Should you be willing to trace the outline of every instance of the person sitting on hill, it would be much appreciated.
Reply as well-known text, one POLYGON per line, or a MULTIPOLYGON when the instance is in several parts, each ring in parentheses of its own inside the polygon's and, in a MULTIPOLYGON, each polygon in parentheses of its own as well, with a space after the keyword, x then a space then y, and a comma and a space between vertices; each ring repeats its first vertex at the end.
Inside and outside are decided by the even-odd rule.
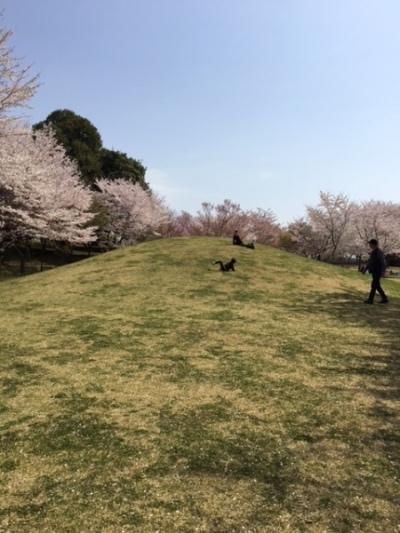
POLYGON ((240 237, 238 230, 235 230, 233 237, 232 243, 233 245, 242 246, 252 249, 254 249, 255 248, 254 243, 245 244, 240 237))
POLYGON ((238 230, 235 230, 233 237, 233 245, 243 246, 242 245, 244 244, 239 235, 238 230))

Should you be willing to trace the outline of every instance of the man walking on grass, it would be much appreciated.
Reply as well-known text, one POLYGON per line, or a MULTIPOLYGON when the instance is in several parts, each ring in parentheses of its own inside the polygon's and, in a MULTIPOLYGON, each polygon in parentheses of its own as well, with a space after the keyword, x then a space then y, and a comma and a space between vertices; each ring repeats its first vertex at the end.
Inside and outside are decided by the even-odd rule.
POLYGON ((369 304, 373 304, 374 298, 377 290, 381 297, 380 303, 384 304, 388 303, 388 299, 384 291, 381 286, 380 281, 381 277, 384 276, 386 268, 386 262, 385 257, 382 251, 379 247, 377 239, 371 239, 368 244, 369 244, 371 250, 370 257, 365 270, 369 272, 372 276, 371 291, 368 299, 363 303, 369 304))

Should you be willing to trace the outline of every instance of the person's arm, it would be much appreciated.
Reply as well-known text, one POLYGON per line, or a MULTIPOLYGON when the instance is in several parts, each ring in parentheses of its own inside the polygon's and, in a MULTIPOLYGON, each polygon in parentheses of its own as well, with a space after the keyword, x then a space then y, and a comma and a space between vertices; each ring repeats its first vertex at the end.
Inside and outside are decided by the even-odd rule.
POLYGON ((381 251, 380 250, 379 257, 379 264, 382 277, 383 275, 384 277, 387 267, 386 259, 384 253, 381 251))
POLYGON ((366 265, 363 271, 363 273, 367 273, 365 272, 371 273, 372 263, 372 254, 370 254, 366 265))

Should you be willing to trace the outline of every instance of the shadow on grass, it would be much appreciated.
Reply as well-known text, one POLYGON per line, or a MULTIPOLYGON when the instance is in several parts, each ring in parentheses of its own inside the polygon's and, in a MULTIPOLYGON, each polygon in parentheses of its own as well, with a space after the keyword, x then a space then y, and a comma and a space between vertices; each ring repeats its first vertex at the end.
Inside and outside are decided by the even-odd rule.
POLYGON ((382 448, 390 461, 400 467, 400 427, 399 423, 400 379, 400 298, 391 298, 389 305, 380 305, 378 301, 372 306, 363 304, 363 299, 357 291, 348 293, 335 293, 317 297, 303 301, 299 301, 291 307, 290 312, 306 315, 309 313, 312 320, 319 315, 329 318, 346 326, 354 326, 366 331, 365 340, 360 344, 349 337, 349 345, 355 348, 353 354, 345 356, 336 365, 332 360, 332 366, 320 368, 323 372, 359 376, 363 381, 363 388, 375 398, 375 402, 368 414, 378 421, 381 429, 372 435, 373 444, 382 448), (373 341, 369 335, 372 331, 379 337, 373 341), (363 356, 361 348, 367 348, 369 354, 363 356))
POLYGON ((208 403, 193 409, 176 411, 169 405, 160 410, 160 447, 162 451, 159 461, 148 470, 147 474, 156 476, 168 474, 172 471, 190 475, 205 475, 223 479, 228 478, 239 480, 256 480, 263 485, 265 497, 271 500, 283 502, 290 486, 297 474, 297 468, 292 452, 276 437, 270 434, 267 423, 257 418, 257 424, 247 415, 237 412, 228 401, 221 399, 213 403, 208 403))

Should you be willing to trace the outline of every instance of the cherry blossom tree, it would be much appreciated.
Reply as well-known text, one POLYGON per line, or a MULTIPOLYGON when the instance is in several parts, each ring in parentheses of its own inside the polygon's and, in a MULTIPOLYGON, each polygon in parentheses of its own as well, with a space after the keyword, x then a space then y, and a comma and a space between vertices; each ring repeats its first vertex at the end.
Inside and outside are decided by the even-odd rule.
POLYGON ((295 251, 298 254, 313 258, 322 258, 328 250, 329 242, 329 237, 325 232, 314 229, 310 223, 302 217, 289 224, 287 229, 287 233, 290 240, 289 246, 285 246, 291 251, 295 251))
POLYGON ((32 240, 59 241, 77 245, 93 241, 95 237, 94 228, 88 226, 93 216, 91 210, 92 194, 81 182, 76 166, 66 155, 64 149, 57 143, 53 133, 49 128, 33 134, 27 129, 24 134, 0 136, 0 241, 3 249, 12 246, 23 256, 27 247, 32 240))
POLYGON ((343 194, 335 195, 321 192, 319 204, 315 207, 307 207, 307 214, 305 218, 296 220, 288 226, 287 231, 290 238, 290 247, 300 254, 313 257, 319 257, 330 260, 357 258, 360 267, 363 258, 368 252, 367 242, 372 238, 377 239, 385 253, 397 253, 400 249, 400 204, 372 200, 359 204, 352 202, 343 194))
POLYGON ((269 210, 260 209, 244 211, 240 205, 226 198, 223 203, 217 205, 207 202, 203 203, 201 209, 194 215, 184 211, 178 214, 173 214, 170 231, 170 235, 181 236, 219 236, 232 237, 235 230, 238 230, 243 239, 268 244, 277 244, 281 233, 281 229, 275 218, 274 214, 269 210))
POLYGON ((365 250, 368 241, 373 238, 377 239, 381 248, 385 253, 400 251, 400 205, 395 203, 371 200, 356 206, 352 219, 354 230, 354 249, 365 250))
POLYGON ((319 242, 324 243, 324 253, 328 259, 333 259, 339 254, 344 252, 344 248, 348 240, 347 235, 351 228, 352 214, 354 209, 354 205, 345 195, 341 194, 336 195, 329 193, 321 192, 319 204, 315 207, 307 207, 307 215, 306 222, 311 226, 312 234, 319 242))
POLYGON ((14 56, 10 41, 12 37, 12 32, 4 28, 0 27, 0 135, 11 131, 9 126, 15 122, 15 117, 12 113, 19 108, 26 107, 29 101, 36 91, 38 84, 38 77, 31 74, 31 66, 25 66, 14 56))
POLYGON ((256 210, 252 210, 244 212, 243 228, 242 233, 245 240, 261 243, 262 244, 277 245, 282 232, 281 228, 277 222, 275 216, 272 211, 259 208, 256 210))
POLYGON ((170 212, 170 218, 169 225, 167 231, 167 235, 171 237, 186 237, 202 235, 201 234, 202 229, 197 220, 192 214, 186 211, 181 211, 180 213, 170 212))
POLYGON ((228 199, 225 199, 223 203, 214 205, 208 202, 204 202, 200 211, 197 212, 196 221, 201 234, 204 235, 223 236, 228 235, 232 235, 235 230, 243 226, 245 215, 239 204, 235 203, 228 199))
POLYGON ((107 212, 107 220, 98 233, 100 244, 108 249, 132 244, 150 237, 162 235, 162 226, 168 222, 169 212, 163 200, 150 192, 143 189, 140 185, 121 179, 112 180, 100 179, 95 182, 98 191, 95 195, 96 201, 107 212))

